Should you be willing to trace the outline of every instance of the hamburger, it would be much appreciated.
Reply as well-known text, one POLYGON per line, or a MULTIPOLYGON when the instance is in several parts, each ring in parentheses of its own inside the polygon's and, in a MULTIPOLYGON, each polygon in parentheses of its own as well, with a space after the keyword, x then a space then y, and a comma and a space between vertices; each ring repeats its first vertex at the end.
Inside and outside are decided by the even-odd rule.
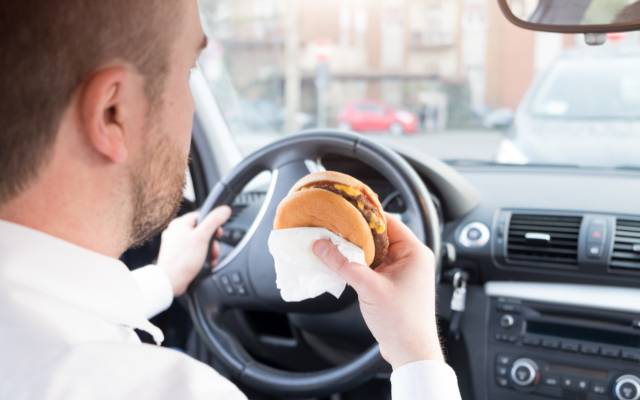
POLYGON ((274 221, 274 229, 281 229, 307 227, 316 227, 325 228, 349 241, 364 250, 365 261, 370 267, 374 268, 382 262, 387 254, 389 243, 387 232, 387 220, 377 195, 373 190, 360 181, 348 175, 331 171, 322 171, 305 176, 295 184, 283 201, 279 204, 274 221))

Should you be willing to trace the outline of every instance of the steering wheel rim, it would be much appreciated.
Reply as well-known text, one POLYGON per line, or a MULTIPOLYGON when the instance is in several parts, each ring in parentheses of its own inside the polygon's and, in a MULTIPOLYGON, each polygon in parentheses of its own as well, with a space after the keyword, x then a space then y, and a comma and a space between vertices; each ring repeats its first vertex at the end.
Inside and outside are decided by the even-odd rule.
MULTIPOLYGON (((316 372, 292 372, 280 370, 260 363, 253 359, 240 343, 217 324, 215 320, 222 310, 231 308, 260 309, 281 312, 298 312, 318 314, 337 310, 354 301, 354 296, 349 297, 348 291, 337 301, 327 295, 300 303, 283 303, 275 286, 275 274, 271 257, 266 255, 266 237, 270 231, 276 206, 297 180, 317 167, 316 161, 329 153, 358 159, 375 168, 396 187, 403 197, 407 206, 407 219, 403 220, 423 243, 430 247, 439 261, 441 248, 440 224, 437 211, 426 187, 412 167, 399 155, 356 134, 325 130, 314 130, 285 138, 259 150, 245 159, 215 186, 201 210, 201 219, 217 206, 231 203, 251 179, 263 171, 272 170, 272 181, 263 205, 256 219, 242 241, 221 261, 212 273, 210 265, 204 265, 202 276, 193 283, 186 296, 189 312, 198 333, 213 355, 238 382, 261 392, 285 396, 323 396, 349 389, 371 378, 380 368, 382 361, 377 344, 346 364, 316 372), (254 260, 261 260, 261 266, 267 258, 271 263, 269 268, 258 267, 250 268, 254 260), (239 289, 242 285, 246 293, 231 295, 229 288, 239 289)), ((439 262, 435 274, 439 278, 439 262)))

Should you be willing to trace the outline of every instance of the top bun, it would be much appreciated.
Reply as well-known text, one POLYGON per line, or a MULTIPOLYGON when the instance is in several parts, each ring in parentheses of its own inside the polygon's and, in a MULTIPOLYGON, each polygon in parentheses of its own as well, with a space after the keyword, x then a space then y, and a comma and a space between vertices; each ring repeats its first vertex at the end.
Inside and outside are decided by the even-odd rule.
POLYGON ((379 211, 380 215, 384 215, 383 208, 376 193, 368 186, 354 177, 339 172, 331 171, 321 171, 306 176, 299 180, 293 187, 290 192, 291 193, 295 192, 302 188, 318 182, 330 182, 344 185, 352 187, 364 193, 372 202, 379 211))

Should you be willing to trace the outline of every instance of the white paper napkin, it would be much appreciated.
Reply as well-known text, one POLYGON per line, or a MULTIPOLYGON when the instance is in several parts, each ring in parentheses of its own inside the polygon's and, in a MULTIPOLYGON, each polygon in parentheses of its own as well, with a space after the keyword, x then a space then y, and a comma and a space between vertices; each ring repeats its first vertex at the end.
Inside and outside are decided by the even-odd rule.
POLYGON ((362 249, 324 228, 292 228, 272 231, 268 241, 269 250, 275 261, 276 283, 283 299, 288 302, 296 302, 317 297, 326 292, 330 293, 338 299, 346 288, 346 282, 338 275, 327 267, 312 251, 312 246, 315 241, 322 239, 330 239, 344 256, 350 261, 364 265, 364 253, 362 249))

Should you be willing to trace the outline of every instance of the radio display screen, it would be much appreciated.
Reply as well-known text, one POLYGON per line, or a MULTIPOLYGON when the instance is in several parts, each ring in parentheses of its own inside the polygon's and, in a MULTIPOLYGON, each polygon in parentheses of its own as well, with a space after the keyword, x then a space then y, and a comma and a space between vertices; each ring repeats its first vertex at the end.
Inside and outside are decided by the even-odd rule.
POLYGON ((527 333, 553 336, 583 341, 587 341, 610 344, 614 345, 632 347, 640 347, 640 336, 594 328, 589 328, 572 325, 539 321, 527 321, 526 328, 527 333))
POLYGON ((552 374, 569 375, 584 377, 591 379, 605 381, 608 377, 608 372, 603 370, 595 370, 575 367, 571 366, 556 364, 549 364, 545 366, 544 372, 552 374))

